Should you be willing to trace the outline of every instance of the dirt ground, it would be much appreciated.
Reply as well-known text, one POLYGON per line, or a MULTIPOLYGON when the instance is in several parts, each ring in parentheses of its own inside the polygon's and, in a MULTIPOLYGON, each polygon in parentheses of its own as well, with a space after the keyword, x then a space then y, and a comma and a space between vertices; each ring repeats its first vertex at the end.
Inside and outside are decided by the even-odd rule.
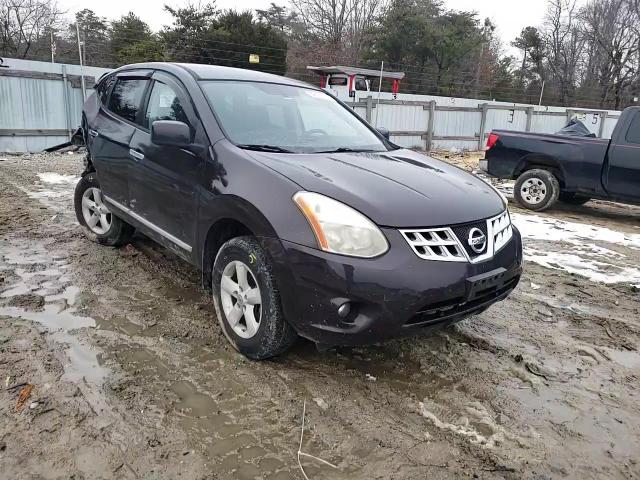
MULTIPOLYGON (((482 314, 431 336, 402 339, 368 347, 318 353, 313 344, 300 340, 291 353, 272 361, 251 362, 231 349, 220 330, 208 294, 200 290, 198 271, 142 236, 120 250, 87 242, 74 219, 71 193, 83 165, 79 154, 0 156, 0 478, 303 479, 297 460, 304 402, 306 410, 302 451, 335 464, 335 468, 305 455, 299 457, 309 479, 570 478, 640 478, 640 271, 640 208, 593 201, 582 207, 563 207, 534 216, 511 205, 514 221, 525 233, 526 261, 524 278, 512 296, 482 314)), ((476 169, 478 156, 442 155, 469 170, 476 169)))

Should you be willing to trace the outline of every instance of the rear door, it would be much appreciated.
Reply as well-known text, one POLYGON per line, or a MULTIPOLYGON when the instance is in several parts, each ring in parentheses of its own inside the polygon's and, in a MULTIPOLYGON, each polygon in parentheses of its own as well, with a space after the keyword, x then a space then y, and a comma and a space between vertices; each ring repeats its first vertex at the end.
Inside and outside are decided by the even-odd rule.
POLYGON ((149 228, 187 253, 191 252, 195 236, 197 205, 197 190, 208 144, 204 138, 204 131, 193 107, 189 95, 181 84, 173 77, 165 73, 155 72, 147 99, 142 126, 136 130, 130 143, 130 147, 137 160, 131 171, 129 183, 130 208, 149 228), (192 148, 183 148, 154 145, 151 140, 151 126, 155 120, 169 120, 180 121, 189 125, 194 139, 192 148))
POLYGON ((609 160, 607 184, 607 190, 609 194, 614 196, 632 199, 636 199, 640 198, 640 109, 633 114, 626 133, 622 132, 612 143, 609 152, 609 160))
POLYGON ((88 132, 91 138, 91 150, 92 160, 95 166, 102 191, 108 198, 123 206, 128 206, 128 180, 129 168, 133 162, 129 152, 129 144, 137 125, 141 120, 141 110, 142 104, 149 79, 144 77, 145 72, 126 72, 110 79, 109 91, 101 92, 101 106, 91 125, 88 132))

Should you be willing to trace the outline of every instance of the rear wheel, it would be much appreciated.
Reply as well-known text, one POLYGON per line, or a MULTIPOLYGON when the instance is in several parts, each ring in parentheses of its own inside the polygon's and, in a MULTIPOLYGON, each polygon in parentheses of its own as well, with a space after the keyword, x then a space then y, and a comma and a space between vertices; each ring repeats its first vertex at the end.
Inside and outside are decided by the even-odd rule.
POLYGON ((592 199, 589 197, 570 192, 560 192, 559 199, 561 202, 573 205, 582 205, 586 203, 592 199))
POLYGON ((82 177, 76 186, 74 196, 74 203, 76 216, 88 239, 100 244, 110 246, 119 246, 129 242, 134 232, 134 228, 110 212, 105 203, 95 171, 82 177))
POLYGON ((297 334, 284 318, 279 293, 269 260, 256 238, 246 236, 231 239, 222 246, 215 260, 212 273, 213 298, 216 311, 223 331, 230 342, 239 352, 252 359, 259 360, 269 358, 282 353, 291 347, 297 338, 297 334))
POLYGON ((536 211, 542 211, 552 206, 558 199, 560 192, 560 186, 558 181, 554 174, 547 170, 541 169, 532 169, 521 174, 516 183, 514 189, 514 195, 518 203, 525 208, 536 211))

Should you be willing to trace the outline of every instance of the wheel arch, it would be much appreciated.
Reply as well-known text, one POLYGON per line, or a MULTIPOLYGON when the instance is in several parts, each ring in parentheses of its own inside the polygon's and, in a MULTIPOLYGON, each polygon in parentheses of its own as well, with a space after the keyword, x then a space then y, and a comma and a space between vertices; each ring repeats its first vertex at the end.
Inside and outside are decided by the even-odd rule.
POLYGON ((554 174, 560 184, 562 189, 565 185, 565 172, 560 162, 554 157, 542 154, 529 154, 522 158, 515 169, 515 177, 516 179, 525 172, 534 169, 542 169, 547 170, 554 174))
POLYGON ((248 235, 256 237, 268 253, 274 242, 264 239, 278 239, 277 235, 273 227, 263 214, 251 203, 239 197, 230 197, 213 200, 211 208, 201 211, 200 231, 202 231, 199 256, 202 275, 202 286, 207 289, 211 289, 211 275, 213 264, 221 246, 227 241, 235 237, 248 235))

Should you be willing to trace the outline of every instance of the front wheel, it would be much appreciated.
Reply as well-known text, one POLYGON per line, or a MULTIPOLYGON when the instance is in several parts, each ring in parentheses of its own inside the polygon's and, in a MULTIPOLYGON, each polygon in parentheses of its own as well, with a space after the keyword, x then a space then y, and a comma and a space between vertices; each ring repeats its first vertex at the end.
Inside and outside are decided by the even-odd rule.
POLYGON ((269 260, 261 246, 254 237, 245 236, 231 239, 222 246, 215 259, 212 274, 213 301, 222 330, 232 345, 241 353, 254 360, 261 360, 281 354, 291 347, 297 338, 297 334, 284 318, 279 293, 269 260))
POLYGON ((74 203, 76 216, 87 238, 97 243, 108 246, 119 246, 129 242, 134 232, 134 228, 119 218, 112 214, 104 202, 102 192, 96 174, 92 172, 83 176, 76 186, 74 196, 74 203))
POLYGON ((554 174, 547 170, 541 169, 533 169, 525 172, 520 175, 517 180, 514 189, 514 196, 517 202, 525 208, 536 211, 540 211, 545 210, 552 206, 558 199, 560 191, 560 186, 558 181, 554 174))

